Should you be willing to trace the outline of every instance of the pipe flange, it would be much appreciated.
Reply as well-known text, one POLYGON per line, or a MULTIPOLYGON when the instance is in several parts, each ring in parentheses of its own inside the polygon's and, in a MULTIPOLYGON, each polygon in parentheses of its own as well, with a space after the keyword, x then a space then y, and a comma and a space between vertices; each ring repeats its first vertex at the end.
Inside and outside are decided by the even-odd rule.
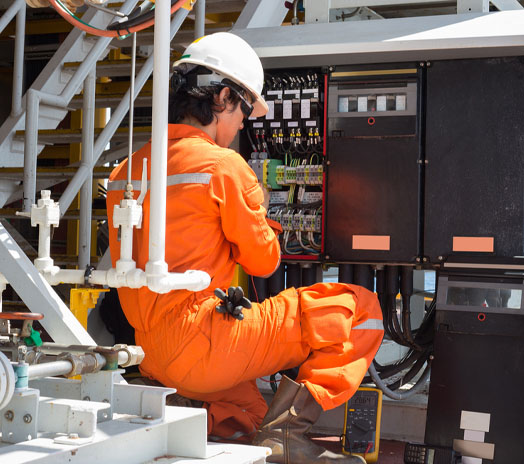
POLYGON ((10 402, 12 398, 14 392, 16 380, 14 371, 11 364, 10 360, 0 351, 0 410, 4 409, 10 402))

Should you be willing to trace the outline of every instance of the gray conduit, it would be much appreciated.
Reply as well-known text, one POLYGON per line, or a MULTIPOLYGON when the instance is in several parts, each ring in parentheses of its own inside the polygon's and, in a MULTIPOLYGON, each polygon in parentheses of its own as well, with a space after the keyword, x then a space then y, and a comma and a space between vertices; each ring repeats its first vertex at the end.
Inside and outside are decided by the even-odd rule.
POLYGON ((408 390, 401 393, 389 389, 385 382, 381 379, 372 362, 368 370, 371 377, 378 388, 388 397, 395 400, 402 400, 406 399, 410 397, 421 390, 425 386, 430 374, 431 363, 429 361, 422 375, 412 388, 408 390))

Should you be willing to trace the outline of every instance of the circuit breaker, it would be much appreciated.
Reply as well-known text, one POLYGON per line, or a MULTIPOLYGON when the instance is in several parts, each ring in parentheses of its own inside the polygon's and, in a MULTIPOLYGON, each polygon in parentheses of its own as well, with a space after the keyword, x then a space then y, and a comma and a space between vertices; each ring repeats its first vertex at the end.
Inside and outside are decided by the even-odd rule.
POLYGON ((320 69, 306 69, 302 70, 266 72, 263 96, 269 107, 268 114, 259 118, 250 118, 245 125, 241 147, 243 153, 259 180, 270 192, 270 206, 268 210, 268 217, 282 224, 281 247, 284 258, 302 259, 319 258, 322 251, 324 160, 324 82, 325 78, 320 69))

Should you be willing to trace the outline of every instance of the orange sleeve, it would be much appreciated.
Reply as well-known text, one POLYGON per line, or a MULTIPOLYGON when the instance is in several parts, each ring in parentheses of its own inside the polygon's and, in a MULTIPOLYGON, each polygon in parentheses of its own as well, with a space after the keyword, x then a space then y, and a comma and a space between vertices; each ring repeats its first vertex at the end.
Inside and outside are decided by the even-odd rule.
POLYGON ((227 155, 223 156, 217 164, 215 172, 212 177, 210 183, 211 194, 218 203, 223 231, 226 239, 230 242, 234 259, 241 265, 247 273, 257 276, 266 276, 274 272, 280 261, 280 248, 278 240, 274 232, 265 219, 266 211, 262 204, 264 199, 262 190, 254 173, 242 157, 237 153, 232 151, 227 155))

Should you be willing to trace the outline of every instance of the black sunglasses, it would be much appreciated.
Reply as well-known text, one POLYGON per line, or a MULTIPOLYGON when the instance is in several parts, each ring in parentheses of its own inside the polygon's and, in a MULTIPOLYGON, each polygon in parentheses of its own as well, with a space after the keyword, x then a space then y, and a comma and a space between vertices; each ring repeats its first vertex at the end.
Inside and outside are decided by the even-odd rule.
POLYGON ((232 85, 226 83, 218 82, 211 82, 211 84, 229 88, 231 92, 232 91, 239 97, 240 101, 240 107, 245 119, 246 118, 249 118, 252 113, 254 108, 253 104, 249 103, 239 90, 235 89, 232 85))

